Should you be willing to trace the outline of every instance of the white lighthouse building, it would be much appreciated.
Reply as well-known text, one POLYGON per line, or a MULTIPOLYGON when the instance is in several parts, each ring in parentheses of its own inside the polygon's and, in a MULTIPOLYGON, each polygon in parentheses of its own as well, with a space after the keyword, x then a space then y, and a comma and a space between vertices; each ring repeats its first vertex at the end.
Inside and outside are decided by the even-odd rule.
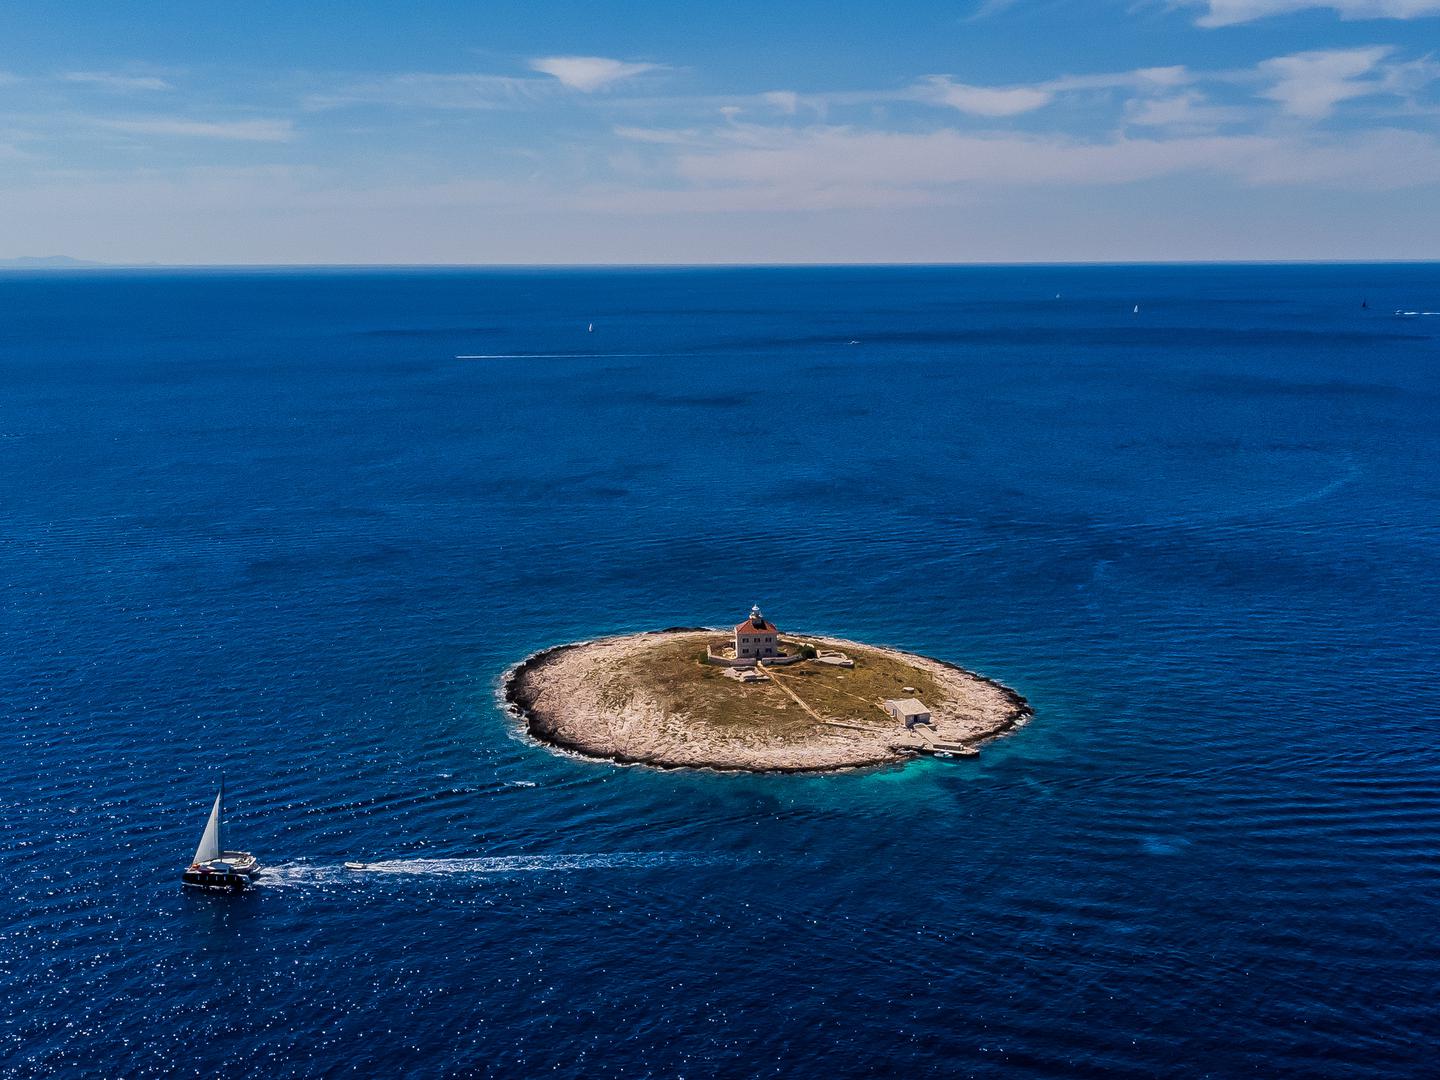
POLYGON ((757 605, 753 607, 748 619, 735 627, 735 655, 736 659, 751 658, 765 658, 779 656, 778 631, 774 624, 766 620, 757 605))

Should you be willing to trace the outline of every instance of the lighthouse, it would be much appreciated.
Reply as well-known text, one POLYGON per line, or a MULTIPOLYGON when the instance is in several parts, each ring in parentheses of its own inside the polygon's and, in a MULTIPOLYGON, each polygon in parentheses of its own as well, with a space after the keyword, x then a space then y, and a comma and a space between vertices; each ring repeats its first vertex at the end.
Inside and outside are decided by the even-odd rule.
POLYGON ((751 658, 763 658, 779 656, 778 639, 778 630, 774 624, 765 619, 758 605, 753 605, 749 618, 735 627, 735 655, 736 659, 751 658))

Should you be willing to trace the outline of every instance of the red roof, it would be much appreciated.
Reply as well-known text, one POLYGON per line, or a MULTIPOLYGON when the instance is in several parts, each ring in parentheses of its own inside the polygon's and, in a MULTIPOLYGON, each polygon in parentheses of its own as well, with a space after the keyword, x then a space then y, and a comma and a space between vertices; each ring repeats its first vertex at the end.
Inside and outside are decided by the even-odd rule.
POLYGON ((754 633, 769 633, 778 634, 778 630, 774 624, 762 619, 759 623, 748 619, 735 627, 735 632, 739 634, 754 633))

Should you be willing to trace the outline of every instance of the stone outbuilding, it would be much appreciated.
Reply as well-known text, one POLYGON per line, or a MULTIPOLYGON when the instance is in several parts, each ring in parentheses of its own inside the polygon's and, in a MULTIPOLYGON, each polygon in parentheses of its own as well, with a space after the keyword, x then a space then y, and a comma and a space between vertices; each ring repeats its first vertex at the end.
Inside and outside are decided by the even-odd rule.
POLYGON ((752 609, 748 619, 735 627, 735 655, 737 659, 746 658, 767 658, 779 656, 778 630, 775 625, 764 618, 757 604, 752 609))
POLYGON ((907 729, 912 728, 919 724, 930 725, 932 721, 929 709, 920 701, 914 698, 888 699, 883 702, 884 710, 897 720, 901 721, 907 729))

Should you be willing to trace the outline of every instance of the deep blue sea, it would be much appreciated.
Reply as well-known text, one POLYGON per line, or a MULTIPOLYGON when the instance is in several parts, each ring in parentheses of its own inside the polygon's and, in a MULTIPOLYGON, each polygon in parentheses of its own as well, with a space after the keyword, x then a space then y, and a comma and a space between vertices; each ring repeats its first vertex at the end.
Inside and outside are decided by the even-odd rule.
POLYGON ((785 1076, 1435 1076, 1440 959, 1440 317, 1392 314, 1440 309, 1440 265, 1323 266, 8 273, 0 276, 0 1067, 4 1076, 785 1076), (537 648, 612 632, 737 621, 757 601, 779 625, 899 646, 963 664, 1016 688, 1035 706, 1033 723, 966 760, 804 778, 670 772, 568 759, 526 742, 495 698, 503 672, 537 648), (223 771, 230 839, 272 868, 252 896, 183 895, 179 884, 223 771))

